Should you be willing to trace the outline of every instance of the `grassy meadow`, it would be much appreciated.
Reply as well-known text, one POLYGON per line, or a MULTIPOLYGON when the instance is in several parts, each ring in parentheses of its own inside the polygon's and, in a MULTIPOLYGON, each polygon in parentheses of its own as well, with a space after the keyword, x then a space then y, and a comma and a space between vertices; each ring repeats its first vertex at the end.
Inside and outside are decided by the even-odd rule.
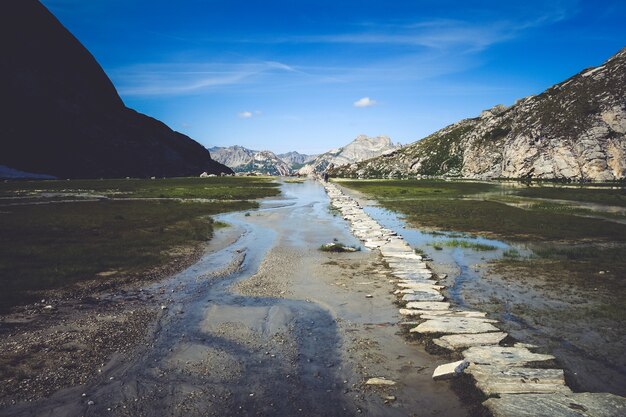
POLYGON ((146 180, 90 180, 10 182, 0 183, 0 280, 3 290, 0 294, 0 308, 4 309, 39 297, 46 290, 62 288, 81 282, 104 283, 137 278, 178 261, 184 261, 211 238, 215 224, 210 216, 224 212, 252 209, 258 206, 254 199, 276 195, 280 192, 277 184, 265 178, 220 177, 146 180))
MULTIPOLYGON (((433 180, 336 180, 341 185, 359 191, 375 199, 386 208, 403 213, 410 224, 420 228, 461 232, 486 236, 524 245, 532 250, 532 256, 520 256, 515 250, 507 251, 495 266, 500 272, 513 271, 522 279, 540 270, 553 277, 555 282, 568 282, 596 288, 600 285, 623 296, 626 291, 626 256, 626 216, 602 211, 604 206, 620 206, 624 203, 626 189, 612 184, 601 186, 560 187, 556 185, 524 187, 493 183, 433 180), (580 209, 573 206, 580 203, 594 203, 594 209, 580 209), (597 275, 604 270, 601 281, 588 279, 597 275), (525 202, 524 206, 516 206, 516 202, 525 202)), ((453 240, 447 245, 455 245, 453 240)))

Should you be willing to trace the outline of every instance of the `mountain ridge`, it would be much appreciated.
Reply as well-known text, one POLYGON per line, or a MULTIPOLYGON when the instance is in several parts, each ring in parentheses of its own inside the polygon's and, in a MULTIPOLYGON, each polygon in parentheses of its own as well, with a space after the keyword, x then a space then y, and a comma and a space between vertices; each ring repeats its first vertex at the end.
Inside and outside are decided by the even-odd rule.
POLYGON ((464 119, 445 127, 422 139, 395 151, 391 154, 332 170, 332 175, 369 177, 420 176, 447 176, 479 179, 494 178, 529 178, 607 181, 625 179, 626 173, 626 47, 599 66, 587 68, 539 94, 519 99, 512 107, 498 105, 482 112, 478 117, 464 119))
POLYGON ((214 147, 210 149, 215 160, 229 167, 236 172, 254 172, 269 175, 286 176, 292 174, 293 170, 290 164, 272 152, 267 150, 261 151, 253 150, 237 145, 226 147, 214 147))
POLYGON ((203 172, 214 173, 233 173, 230 169, 212 160, 209 151, 192 139, 167 127, 164 123, 126 107, 111 81, 90 52, 39 1, 13 1, 3 5, 0 17, 0 43, 4 56, 0 63, 0 77, 3 81, 3 97, 5 111, 0 112, 0 123, 5 131, 1 136, 3 151, 0 155, 0 164, 17 171, 34 172, 65 178, 180 176, 198 175, 203 172))

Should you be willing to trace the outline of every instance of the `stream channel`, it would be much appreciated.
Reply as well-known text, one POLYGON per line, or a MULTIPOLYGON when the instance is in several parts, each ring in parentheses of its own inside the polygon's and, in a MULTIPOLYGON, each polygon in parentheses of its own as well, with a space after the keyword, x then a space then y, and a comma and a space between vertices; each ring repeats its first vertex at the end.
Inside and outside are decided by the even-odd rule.
POLYGON ((309 180, 301 184, 282 183, 282 196, 264 200, 258 210, 220 215, 214 218, 231 226, 217 230, 205 254, 198 262, 179 274, 140 290, 152 294, 159 301, 159 319, 149 330, 144 344, 131 356, 115 356, 85 385, 67 388, 41 400, 16 405, 0 411, 0 415, 27 416, 335 416, 357 415, 378 416, 468 416, 469 410, 446 383, 431 380, 433 369, 447 359, 426 354, 422 346, 403 337, 397 324, 401 319, 394 303, 393 288, 376 252, 365 250, 353 253, 327 253, 319 250, 320 245, 336 239, 348 245, 359 245, 344 221, 330 211, 328 198, 319 183, 309 180), (371 387, 363 384, 370 377, 385 377, 397 383, 389 387, 371 387))

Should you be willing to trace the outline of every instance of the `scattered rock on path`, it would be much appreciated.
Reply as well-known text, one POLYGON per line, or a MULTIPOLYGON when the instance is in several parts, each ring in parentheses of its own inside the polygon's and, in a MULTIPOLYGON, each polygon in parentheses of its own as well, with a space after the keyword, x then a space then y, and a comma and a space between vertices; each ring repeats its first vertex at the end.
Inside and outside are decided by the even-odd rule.
POLYGON ((462 374, 464 370, 468 365, 468 361, 463 360, 450 363, 444 364, 437 367, 433 373, 432 378, 435 380, 439 380, 450 379, 458 376, 462 374))
POLYGON ((383 377, 373 377, 375 378, 371 378, 366 381, 366 385, 380 385, 391 386, 396 385, 396 382, 392 380, 389 380, 383 377))

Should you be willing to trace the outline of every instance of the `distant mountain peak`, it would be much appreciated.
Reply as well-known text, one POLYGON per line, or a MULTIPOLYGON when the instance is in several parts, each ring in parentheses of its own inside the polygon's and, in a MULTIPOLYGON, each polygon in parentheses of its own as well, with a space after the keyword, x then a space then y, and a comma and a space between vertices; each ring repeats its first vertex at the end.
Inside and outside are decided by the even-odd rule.
POLYGON ((394 145, 389 137, 383 136, 370 137, 366 135, 361 134, 345 146, 327 151, 327 152, 318 156, 299 170, 299 173, 306 175, 323 172, 330 167, 335 167, 353 163, 385 154, 398 148, 398 145, 394 145))

